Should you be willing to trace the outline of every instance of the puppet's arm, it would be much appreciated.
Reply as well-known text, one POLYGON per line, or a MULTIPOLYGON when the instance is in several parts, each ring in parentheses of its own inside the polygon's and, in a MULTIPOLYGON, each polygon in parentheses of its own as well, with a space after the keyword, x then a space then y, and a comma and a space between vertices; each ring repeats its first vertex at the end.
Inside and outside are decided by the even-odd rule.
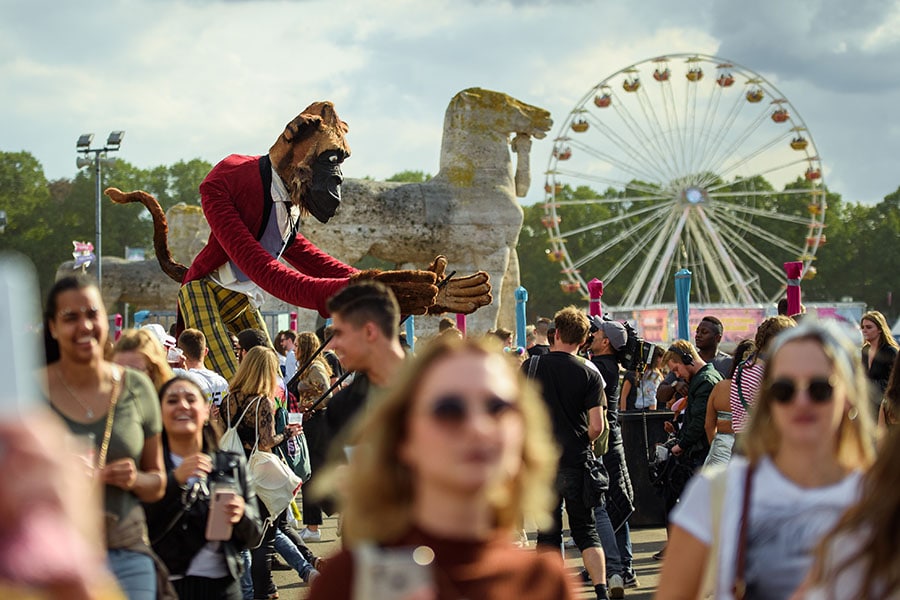
POLYGON ((390 271, 368 270, 352 276, 350 280, 365 279, 372 279, 380 281, 390 287, 396 296, 403 314, 438 314, 448 312, 469 314, 492 301, 491 290, 488 273, 480 272, 461 278, 453 278, 445 282, 446 257, 438 255, 427 270, 404 270, 390 271))

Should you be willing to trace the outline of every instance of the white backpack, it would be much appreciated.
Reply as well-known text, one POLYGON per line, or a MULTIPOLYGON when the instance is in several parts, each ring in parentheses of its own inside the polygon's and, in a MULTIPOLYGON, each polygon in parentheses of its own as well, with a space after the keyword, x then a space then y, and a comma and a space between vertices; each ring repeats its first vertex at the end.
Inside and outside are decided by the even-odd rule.
POLYGON ((227 428, 219 440, 219 449, 243 455, 245 454, 243 443, 240 438, 237 431, 237 425, 241 423, 248 410, 253 406, 254 402, 259 403, 261 398, 257 397, 255 401, 250 402, 244 410, 234 426, 231 425, 230 402, 226 398, 227 423, 227 428))

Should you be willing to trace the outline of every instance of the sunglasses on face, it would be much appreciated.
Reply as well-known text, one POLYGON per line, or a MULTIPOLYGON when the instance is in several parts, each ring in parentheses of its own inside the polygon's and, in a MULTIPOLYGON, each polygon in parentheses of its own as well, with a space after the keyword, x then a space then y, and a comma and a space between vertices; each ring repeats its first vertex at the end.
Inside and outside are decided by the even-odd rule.
MULTIPOLYGON (((431 418, 439 424, 449 427, 460 427, 471 417, 472 407, 468 404, 463 396, 454 395, 442 396, 430 405, 429 412, 431 418)), ((519 409, 517 404, 494 396, 483 402, 481 412, 495 421, 499 421, 504 416, 508 414, 517 413, 519 409)))
POLYGON ((811 401, 817 404, 822 404, 828 402, 832 399, 834 391, 834 387, 829 378, 821 377, 816 377, 809 380, 805 388, 800 387, 795 379, 781 378, 772 381, 769 385, 769 394, 774 401, 780 404, 789 404, 793 399, 797 391, 805 389, 811 401))

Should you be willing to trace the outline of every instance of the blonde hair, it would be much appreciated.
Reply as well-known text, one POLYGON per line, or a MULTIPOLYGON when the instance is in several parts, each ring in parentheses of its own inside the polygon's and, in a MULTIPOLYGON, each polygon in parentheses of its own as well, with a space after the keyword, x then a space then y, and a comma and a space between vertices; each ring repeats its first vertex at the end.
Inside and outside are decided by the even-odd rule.
POLYGON ((864 477, 860 498, 841 518, 833 530, 822 539, 815 553, 815 560, 811 573, 812 584, 830 584, 837 580, 841 572, 855 564, 861 569, 860 588, 853 600, 885 599, 894 597, 900 588, 900 545, 896 534, 900 527, 900 471, 895 462, 900 453, 900 436, 893 432, 886 439, 877 459, 864 477), (849 536, 855 551, 839 564, 829 557, 837 544, 846 546, 847 540, 842 536, 849 536))
MULTIPOLYGON (((338 485, 335 471, 323 480, 323 487, 341 487, 344 539, 352 543, 362 540, 384 543, 394 541, 412 527, 412 508, 414 501, 413 475, 410 469, 398 459, 398 451, 408 434, 408 424, 415 399, 422 382, 434 365, 454 355, 504 356, 484 340, 440 336, 428 345, 405 369, 397 383, 355 427, 351 439, 357 446, 345 477, 338 485)), ((506 358, 496 376, 514 378, 519 388, 518 405, 524 426, 524 438, 521 469, 508 481, 488 493, 497 527, 512 529, 520 524, 525 513, 545 526, 555 497, 552 485, 559 453, 553 441, 548 415, 535 387, 516 369, 516 363, 506 358)))
MULTIPOLYGON (((318 349, 321 343, 317 335, 314 332, 308 331, 298 333, 295 340, 295 351, 298 368, 303 366, 318 349)), ((313 362, 321 364, 329 377, 333 374, 330 365, 321 351, 313 362)))
POLYGON ((168 363, 165 349, 158 339, 146 329, 129 329, 122 332, 121 337, 116 342, 113 348, 113 353, 136 351, 143 356, 147 364, 147 372, 157 391, 168 381, 174 377, 174 373, 168 363))
POLYGON ((701 358, 692 344, 686 340, 676 340, 663 355, 661 362, 662 365, 667 365, 670 360, 679 364, 685 364, 685 357, 689 356, 694 364, 699 364, 701 358))
POLYGON ((237 371, 229 384, 229 395, 258 396, 271 397, 280 376, 279 359, 274 350, 265 346, 256 346, 247 351, 239 365, 237 371))
POLYGON ((858 356, 858 348, 838 325, 831 321, 804 320, 799 326, 787 329, 778 334, 770 344, 770 357, 766 362, 757 400, 753 407, 749 425, 743 436, 742 447, 750 463, 756 463, 764 456, 772 456, 777 452, 781 440, 772 418, 772 401, 767 393, 772 377, 772 368, 778 361, 778 352, 788 343, 807 340, 817 342, 832 366, 833 374, 846 390, 846 398, 851 410, 844 411, 837 434, 837 462, 845 468, 856 469, 868 467, 874 459, 873 428, 868 399, 868 381, 858 356), (852 419, 849 412, 855 412, 856 416, 852 419))

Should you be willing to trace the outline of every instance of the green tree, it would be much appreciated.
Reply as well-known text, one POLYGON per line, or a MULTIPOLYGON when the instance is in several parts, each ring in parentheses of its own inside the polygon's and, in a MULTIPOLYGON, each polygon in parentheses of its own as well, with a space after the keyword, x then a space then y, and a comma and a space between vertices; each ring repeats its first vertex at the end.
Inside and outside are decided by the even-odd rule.
POLYGON ((8 223, 4 233, 0 235, 0 249, 18 252, 28 257, 35 266, 42 296, 54 280, 57 267, 64 261, 72 258, 72 238, 66 239, 67 227, 74 219, 66 204, 66 199, 71 183, 67 180, 47 182, 41 164, 28 152, 0 152, 0 210, 6 211, 8 223))
POLYGON ((385 180, 389 182, 414 183, 422 183, 430 180, 432 176, 421 171, 406 170, 395 174, 385 180))

